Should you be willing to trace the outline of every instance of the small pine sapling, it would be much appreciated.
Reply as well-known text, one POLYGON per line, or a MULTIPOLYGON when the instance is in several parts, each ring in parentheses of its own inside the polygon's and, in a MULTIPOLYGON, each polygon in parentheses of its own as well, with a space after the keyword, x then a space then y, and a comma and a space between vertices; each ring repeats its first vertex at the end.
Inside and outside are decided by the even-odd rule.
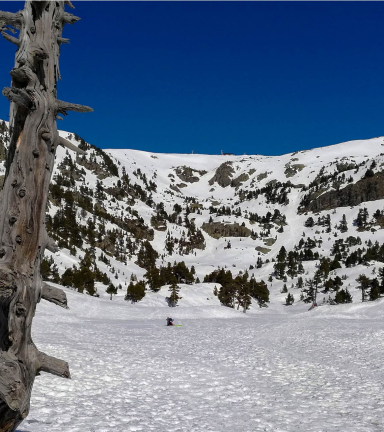
POLYGON ((284 304, 288 306, 293 304, 294 302, 294 296, 290 293, 289 292, 285 300, 287 302, 284 304))

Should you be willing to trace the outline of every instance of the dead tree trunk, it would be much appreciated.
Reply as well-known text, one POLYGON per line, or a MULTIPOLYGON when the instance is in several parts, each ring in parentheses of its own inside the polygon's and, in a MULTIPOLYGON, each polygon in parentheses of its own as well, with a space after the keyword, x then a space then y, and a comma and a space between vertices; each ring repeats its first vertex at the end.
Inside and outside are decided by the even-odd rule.
POLYGON ((0 12, 0 29, 3 37, 18 47, 14 67, 10 73, 12 77, 11 87, 3 89, 3 93, 10 101, 10 142, 6 164, 6 176, 0 201, 0 432, 13 432, 28 414, 31 392, 35 377, 41 370, 66 378, 70 377, 68 365, 65 361, 48 356, 37 349, 31 338, 31 329, 37 303, 43 298, 65 307, 66 303, 65 294, 43 286, 40 273, 40 264, 45 248, 55 250, 54 242, 48 237, 45 226, 45 213, 49 186, 57 145, 65 145, 59 137, 56 125, 57 114, 71 110, 83 112, 92 110, 90 108, 57 100, 56 83, 60 79, 59 60, 60 45, 69 41, 61 37, 63 26, 67 23, 73 24, 78 18, 64 11, 64 2, 72 7, 71 1, 26 1, 23 11, 16 13, 0 12), (13 28, 19 30, 18 37, 12 36, 4 31, 9 30, 15 35, 13 28))

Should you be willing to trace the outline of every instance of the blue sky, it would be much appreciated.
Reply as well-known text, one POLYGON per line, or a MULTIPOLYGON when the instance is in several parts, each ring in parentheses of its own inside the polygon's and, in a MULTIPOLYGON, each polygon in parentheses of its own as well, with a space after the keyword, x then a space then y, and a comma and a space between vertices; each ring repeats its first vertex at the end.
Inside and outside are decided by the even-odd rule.
MULTIPOLYGON (((221 151, 239 154, 279 154, 351 140, 384 135, 384 48, 384 2, 88 2, 75 2, 75 13, 83 19, 77 24, 65 27, 63 36, 71 39, 71 45, 63 45, 60 62, 62 79, 58 87, 60 99, 92 106, 96 112, 89 114, 72 113, 58 124, 59 128, 76 132, 90 142, 102 148, 134 148, 148 151, 215 154, 221 151)), ((1 39, 0 83, 7 87, 10 82, 9 71, 13 66, 15 47, 1 39)), ((14 11, 23 7, 23 3, 1 1, 0 9, 14 11)), ((9 106, 5 98, 0 99, 0 118, 7 119, 9 106)))

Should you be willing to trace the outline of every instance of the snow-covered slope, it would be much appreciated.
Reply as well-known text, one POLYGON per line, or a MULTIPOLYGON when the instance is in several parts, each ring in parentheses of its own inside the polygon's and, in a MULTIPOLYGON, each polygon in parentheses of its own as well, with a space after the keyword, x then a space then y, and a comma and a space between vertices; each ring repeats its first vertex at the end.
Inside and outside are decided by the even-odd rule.
POLYGON ((46 352, 69 361, 72 379, 64 380, 44 373, 35 380, 30 415, 19 427, 18 432, 125 432, 129 431, 180 432, 202 431, 229 432, 259 431, 312 432, 374 432, 383 430, 382 397, 383 368, 378 360, 383 357, 384 301, 323 307, 307 313, 299 304, 294 313, 279 313, 271 308, 245 314, 215 304, 206 288, 197 285, 196 290, 203 289, 209 306, 201 306, 202 298, 196 299, 193 288, 183 286, 184 296, 178 307, 171 309, 166 306, 163 293, 148 293, 141 303, 135 305, 119 300, 98 299, 67 290, 70 307, 67 311, 46 303, 39 303, 34 324, 34 342, 46 352), (169 310, 179 327, 171 328, 164 326, 169 310))
MULTIPOLYGON (((384 197, 383 175, 384 155, 384 141, 382 137, 361 141, 355 141, 278 156, 242 155, 157 154, 131 150, 99 150, 72 133, 59 132, 66 138, 87 151, 87 157, 80 157, 62 148, 58 148, 49 208, 48 228, 62 250, 56 254, 47 253, 51 267, 46 273, 51 279, 60 282, 65 271, 74 265, 81 267, 85 251, 92 252, 92 266, 101 270, 118 290, 118 295, 123 296, 131 279, 143 279, 147 271, 138 254, 147 240, 157 253, 156 267, 183 261, 190 269, 193 265, 201 283, 205 276, 220 267, 231 270, 233 276, 247 272, 258 280, 265 280, 271 292, 270 305, 284 303, 286 293, 281 294, 284 283, 295 298, 294 308, 300 297, 300 290, 296 288, 300 274, 276 278, 274 262, 282 246, 287 252, 311 250, 315 257, 301 261, 305 270, 301 275, 304 280, 312 277, 322 257, 334 259, 333 248, 337 240, 342 242, 352 236, 360 240, 348 244, 340 257, 341 268, 332 271, 329 277, 344 276, 343 287, 350 291, 355 301, 359 301, 361 296, 356 279, 361 273, 371 277, 383 264, 375 260, 363 259, 351 266, 345 264, 345 258, 359 248, 368 248, 375 240, 382 244, 384 197), (368 215, 362 227, 356 224, 359 209, 367 208, 368 215), (339 228, 344 214, 347 229, 339 228), (306 223, 310 216, 315 220, 312 226, 306 223), (328 226, 323 220, 328 217, 328 226), (303 238, 305 245, 299 245, 303 238)), ((109 282, 96 280, 98 295, 103 294, 109 282)), ((326 291, 319 299, 328 298, 332 292, 326 291)), ((6 130, 0 136, 6 145, 6 130)))

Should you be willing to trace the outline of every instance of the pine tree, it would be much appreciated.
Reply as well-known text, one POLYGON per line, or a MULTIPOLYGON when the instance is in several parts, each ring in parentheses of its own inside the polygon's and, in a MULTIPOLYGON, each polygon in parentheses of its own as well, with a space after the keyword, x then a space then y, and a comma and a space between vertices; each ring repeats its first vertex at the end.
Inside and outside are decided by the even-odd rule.
POLYGON ((356 220, 356 224, 360 229, 364 229, 368 221, 369 216, 368 209, 364 207, 363 209, 359 209, 358 215, 356 220))
POLYGON ((309 279, 305 281, 305 288, 303 288, 302 293, 305 294, 303 301, 306 303, 310 303, 315 304, 316 298, 316 289, 317 291, 316 285, 314 279, 309 279))
POLYGON ((218 294, 218 297, 221 303, 226 306, 229 307, 235 308, 235 300, 238 287, 236 283, 232 280, 231 282, 221 287, 218 294))
POLYGON ((285 300, 286 300, 286 303, 285 303, 288 307, 288 305, 292 305, 294 302, 294 296, 292 294, 288 293, 288 294, 285 300))
POLYGON ((284 279, 285 275, 285 270, 286 266, 285 262, 281 262, 279 261, 274 264, 274 271, 276 279, 284 279))
POLYGON ((183 261, 176 264, 173 269, 173 273, 176 278, 178 283, 183 282, 187 284, 191 284, 194 282, 194 278, 191 272, 186 265, 184 261, 183 261))
POLYGON ((170 306, 175 307, 176 307, 178 302, 182 297, 179 296, 180 287, 175 283, 172 283, 169 288, 169 292, 172 294, 169 297, 169 302, 170 306))
POLYGON ((240 306, 241 307, 243 308, 243 312, 246 313, 246 310, 248 310, 251 303, 250 288, 247 278, 248 280, 248 273, 245 273, 243 277, 239 276, 235 279, 235 280, 237 287, 236 294, 236 299, 238 303, 238 310, 240 306))
POLYGON ((336 257, 336 255, 334 259, 330 264, 330 271, 340 268, 342 268, 342 267, 339 261, 336 257))
POLYGON ((113 299, 113 295, 116 295, 117 293, 117 287, 116 287, 111 283, 110 282, 106 290, 107 293, 110 294, 110 300, 112 300, 113 299))
POLYGON ((375 278, 371 280, 369 295, 369 298, 372 302, 380 297, 380 285, 378 280, 376 279, 378 278, 375 278))
POLYGON ((251 297, 257 300, 259 307, 264 307, 267 305, 265 304, 269 302, 269 291, 265 282, 262 279, 259 283, 255 279, 253 275, 249 282, 249 288, 251 297))
POLYGON ((140 281, 136 283, 135 283, 131 281, 128 287, 126 297, 125 295, 125 300, 129 300, 133 303, 140 301, 145 295, 145 283, 144 281, 140 281))
POLYGON ((280 262, 285 262, 287 255, 287 254, 286 250, 284 246, 283 245, 280 249, 280 250, 277 256, 277 261, 280 262))
POLYGON ((320 274, 321 278, 322 278, 326 279, 328 276, 331 270, 330 265, 330 260, 326 258, 322 258, 320 261, 319 270, 318 270, 320 274))
POLYGON ((297 275, 298 271, 297 261, 296 258, 295 254, 291 251, 288 254, 287 261, 288 259, 287 268, 288 266, 287 275, 289 276, 292 278, 293 278, 297 275))
POLYGON ((149 241, 146 240, 142 245, 137 256, 137 265, 138 265, 143 268, 148 269, 154 267, 156 263, 156 259, 160 256, 159 255, 153 248, 149 241))
POLYGON ((368 168, 365 174, 365 178, 374 177, 374 171, 370 168, 368 168))
POLYGON ((348 225, 347 223, 345 214, 343 214, 342 219, 340 222, 339 226, 339 230, 342 232, 347 232, 348 230, 348 225))
POLYGON ((352 297, 348 290, 349 289, 342 289, 336 293, 334 301, 339 304, 342 303, 351 303, 352 301, 352 297))
POLYGON ((304 274, 305 272, 302 262, 299 262, 298 267, 297 273, 300 274, 304 274))
POLYGON ((96 276, 96 270, 94 264, 94 256, 92 255, 90 250, 87 250, 83 258, 80 260, 79 267, 75 266, 71 269, 67 269, 62 276, 61 281, 62 285, 76 288, 81 294, 85 290, 88 294, 92 296, 96 294, 95 284, 96 276))
POLYGON ((384 294, 384 267, 381 267, 378 272, 380 280, 380 293, 383 294, 384 294))
POLYGON ((165 285, 162 282, 159 269, 157 267, 153 267, 148 269, 146 274, 143 276, 147 278, 147 279, 150 289, 155 292, 159 291, 162 285, 165 285))
POLYGON ((305 221, 304 226, 307 227, 313 227, 314 225, 314 221, 312 217, 310 217, 305 221))
POLYGON ((40 269, 42 280, 47 281, 51 281, 55 283, 60 283, 60 276, 58 272, 58 268, 55 262, 54 261, 52 256, 51 255, 48 259, 44 257, 41 263, 40 269))
POLYGON ((362 294, 362 302, 364 302, 367 294, 367 292, 366 292, 370 285, 371 281, 370 279, 363 274, 360 274, 358 278, 356 280, 359 284, 358 288, 361 290, 362 294))

